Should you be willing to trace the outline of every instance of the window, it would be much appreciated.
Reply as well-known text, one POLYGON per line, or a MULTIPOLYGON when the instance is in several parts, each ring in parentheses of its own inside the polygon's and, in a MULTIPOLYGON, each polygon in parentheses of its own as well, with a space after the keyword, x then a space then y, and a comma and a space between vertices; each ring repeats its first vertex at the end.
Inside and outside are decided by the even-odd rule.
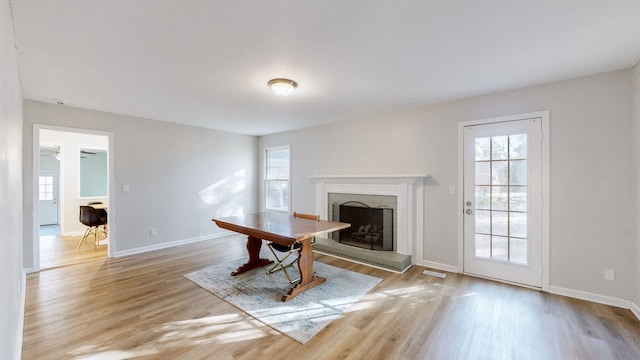
POLYGON ((80 148, 80 197, 106 197, 108 194, 107 188, 108 178, 107 170, 108 166, 107 155, 107 151, 94 149, 80 148))
POLYGON ((286 146, 272 147, 265 149, 265 206, 266 210, 289 211, 290 193, 290 146, 286 146))
POLYGON ((39 200, 53 200, 53 176, 39 176, 39 200))

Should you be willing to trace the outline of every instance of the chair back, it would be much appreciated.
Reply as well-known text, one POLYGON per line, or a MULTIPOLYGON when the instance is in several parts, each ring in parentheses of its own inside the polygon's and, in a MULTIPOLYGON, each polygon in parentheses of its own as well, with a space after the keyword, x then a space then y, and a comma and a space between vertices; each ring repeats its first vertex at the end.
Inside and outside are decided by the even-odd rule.
MULTIPOLYGON (((94 208, 98 214, 98 215, 104 222, 105 225, 107 222, 107 217, 108 217, 106 209, 101 208, 97 209, 94 208)), ((92 205, 103 205, 104 203, 100 201, 91 201, 93 202, 88 202, 88 206, 89 205, 93 207, 92 205)))
POLYGON ((293 213, 293 217, 299 218, 303 218, 313 220, 320 220, 320 215, 308 214, 306 214, 295 212, 293 213))
POLYGON ((79 219, 82 224, 89 227, 96 226, 104 225, 106 219, 104 220, 100 217, 96 209, 91 206, 87 206, 81 205, 80 208, 79 219))

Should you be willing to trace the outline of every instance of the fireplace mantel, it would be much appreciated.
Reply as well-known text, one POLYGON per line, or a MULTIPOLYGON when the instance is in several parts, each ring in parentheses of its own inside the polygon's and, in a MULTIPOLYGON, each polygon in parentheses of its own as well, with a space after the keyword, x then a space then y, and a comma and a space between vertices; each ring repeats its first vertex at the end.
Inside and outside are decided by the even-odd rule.
POLYGON ((333 179, 338 180, 355 180, 359 179, 368 180, 390 180, 411 179, 423 179, 429 176, 428 174, 389 174, 385 175, 381 174, 371 174, 367 175, 317 175, 311 176, 312 179, 321 180, 333 179))
POLYGON ((429 176, 425 174, 405 174, 377 175, 318 175, 310 177, 316 182, 316 211, 322 218, 327 219, 328 213, 328 193, 382 195, 396 196, 398 208, 397 215, 397 253, 411 256, 413 265, 417 261, 422 262, 423 254, 424 194, 423 188, 425 179, 429 176))

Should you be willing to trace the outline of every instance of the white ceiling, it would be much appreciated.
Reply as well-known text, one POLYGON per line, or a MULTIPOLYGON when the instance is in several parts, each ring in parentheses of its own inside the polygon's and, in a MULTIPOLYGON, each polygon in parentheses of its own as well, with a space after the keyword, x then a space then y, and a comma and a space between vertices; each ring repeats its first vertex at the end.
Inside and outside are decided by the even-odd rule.
POLYGON ((24 98, 49 102, 63 101, 66 105, 254 135, 260 135, 418 107, 428 104, 630 67, 640 59, 640 0, 391 0, 133 0, 11 0, 24 98), (270 78, 285 77, 297 81, 300 87, 289 97, 276 97, 265 84, 270 78))

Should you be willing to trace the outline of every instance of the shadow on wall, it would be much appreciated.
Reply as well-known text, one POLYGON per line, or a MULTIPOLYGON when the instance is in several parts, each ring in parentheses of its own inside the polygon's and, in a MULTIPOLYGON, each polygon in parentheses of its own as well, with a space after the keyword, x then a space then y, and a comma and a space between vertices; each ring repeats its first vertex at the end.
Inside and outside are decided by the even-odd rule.
POLYGON ((213 207, 212 217, 217 217, 234 216, 243 214, 244 191, 246 188, 245 169, 242 169, 227 177, 207 187, 199 192, 201 207, 213 207))
POLYGON ((431 176, 427 176, 427 178, 425 178, 425 183, 424 181, 425 186, 439 186, 440 184, 438 181, 431 176))

